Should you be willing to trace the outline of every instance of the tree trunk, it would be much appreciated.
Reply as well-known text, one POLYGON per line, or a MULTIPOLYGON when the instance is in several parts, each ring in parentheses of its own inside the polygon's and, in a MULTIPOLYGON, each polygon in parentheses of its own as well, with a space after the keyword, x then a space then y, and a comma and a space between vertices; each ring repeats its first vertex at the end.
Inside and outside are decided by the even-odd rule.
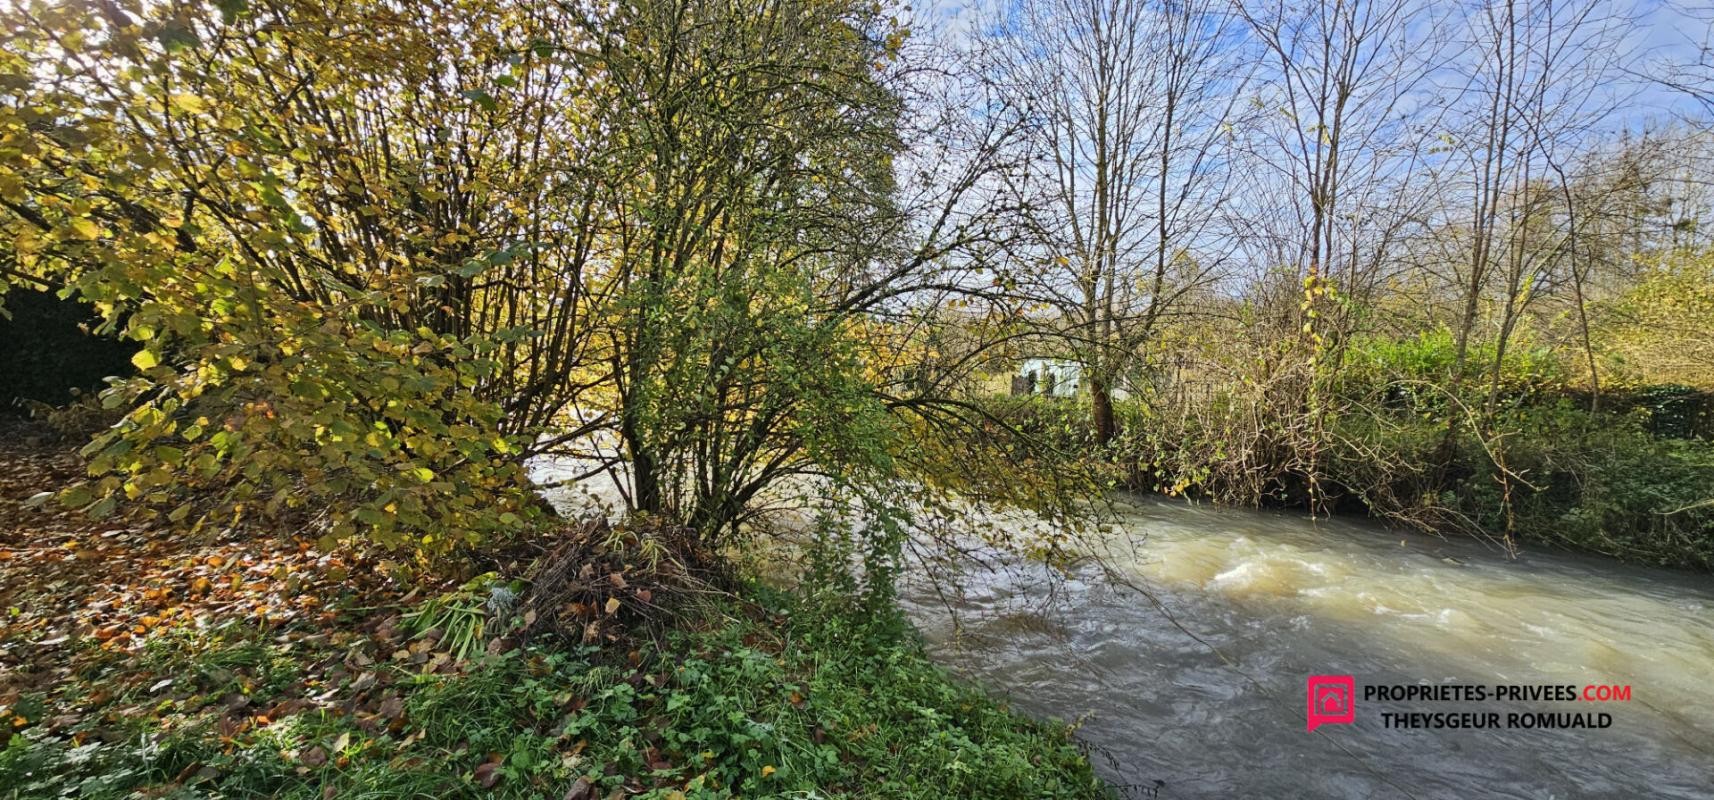
POLYGON ((631 477, 633 495, 631 499, 633 510, 651 514, 660 514, 663 509, 663 499, 661 495, 659 470, 654 452, 642 441, 641 433, 630 419, 621 421, 621 435, 625 443, 631 477))
POLYGON ((1090 384, 1093 407, 1093 419, 1096 444, 1104 447, 1112 441, 1116 434, 1116 422, 1112 400, 1112 390, 1109 382, 1101 378, 1092 378, 1090 384))

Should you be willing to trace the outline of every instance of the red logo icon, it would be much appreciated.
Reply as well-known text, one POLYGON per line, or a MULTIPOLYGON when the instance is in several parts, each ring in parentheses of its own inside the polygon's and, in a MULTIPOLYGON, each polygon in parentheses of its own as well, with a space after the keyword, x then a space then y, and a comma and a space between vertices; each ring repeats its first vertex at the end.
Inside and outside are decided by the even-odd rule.
POLYGON ((1354 698, 1355 692, 1354 676, 1348 675, 1311 675, 1307 682, 1307 730, 1313 732, 1317 727, 1327 724, 1352 724, 1355 718, 1354 698))

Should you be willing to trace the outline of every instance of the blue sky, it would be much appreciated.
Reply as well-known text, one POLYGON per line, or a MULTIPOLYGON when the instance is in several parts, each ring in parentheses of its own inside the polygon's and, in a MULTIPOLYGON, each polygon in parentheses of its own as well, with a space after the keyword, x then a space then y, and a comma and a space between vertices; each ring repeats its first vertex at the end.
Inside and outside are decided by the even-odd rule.
MULTIPOLYGON (((1714 46, 1714 6, 1699 7, 1696 0, 1623 0, 1610 4, 1611 11, 1634 21, 1635 30, 1629 41, 1640 72, 1660 63, 1675 61, 1695 61, 1699 48, 1714 46)), ((1641 77, 1617 80, 1615 86, 1599 87, 1627 94, 1628 101, 1623 118, 1614 122, 1634 129, 1703 114, 1695 101, 1641 77)), ((917 26, 953 41, 971 35, 981 18, 990 14, 1003 3, 1019 3, 1028 0, 930 0, 917 4, 912 15, 917 26)))

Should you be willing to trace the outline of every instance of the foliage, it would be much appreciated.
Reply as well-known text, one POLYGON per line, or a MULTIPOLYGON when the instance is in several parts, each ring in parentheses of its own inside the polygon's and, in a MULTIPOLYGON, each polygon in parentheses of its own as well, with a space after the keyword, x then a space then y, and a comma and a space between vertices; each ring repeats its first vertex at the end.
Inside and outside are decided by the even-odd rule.
POLYGON ((310 541, 272 543, 239 536, 212 542, 164 525, 101 533, 93 521, 67 510, 24 508, 21 498, 77 469, 75 460, 21 447, 8 438, 0 452, 0 513, 21 547, 0 551, 0 606, 12 609, 0 637, 0 707, 0 797, 321 797, 329 789, 343 797, 603 797, 616 789, 637 797, 1098 797, 1102 790, 1064 727, 1026 721, 934 666, 888 599, 818 584, 804 597, 744 585, 737 596, 685 581, 661 531, 593 522, 518 549, 539 553, 546 542, 565 545, 533 569, 490 547, 484 556, 502 569, 456 585, 408 572, 357 547, 319 554, 310 541), (583 643, 584 615, 564 626, 528 623, 557 613, 559 604, 593 606, 596 619, 619 622, 583 643), (516 574, 530 577, 528 590, 508 597, 516 574), (551 577, 563 563, 569 582, 551 577))
MULTIPOLYGON (((1407 387, 1415 383, 1424 387, 1450 385, 1456 369, 1464 370, 1461 379, 1475 384, 1485 378, 1487 367, 1497 359, 1502 360, 1501 379, 1503 388, 1514 392, 1557 388, 1569 382, 1560 357, 1549 347, 1530 347, 1527 342, 1514 341, 1502 357, 1491 342, 1480 342, 1469 348, 1463 364, 1459 364, 1454 333, 1442 326, 1410 338, 1369 335, 1355 338, 1349 346, 1345 366, 1339 375, 1350 390, 1361 391, 1368 388, 1392 383, 1407 387)), ((1421 394, 1432 395, 1430 390, 1421 394)))
POLYGON ((5 12, 10 41, 3 66, 10 97, 0 116, 10 149, 3 190, 20 270, 68 284, 143 348, 133 359, 139 374, 108 393, 106 402, 128 416, 88 449, 94 480, 67 490, 64 501, 102 515, 126 499, 210 520, 292 508, 322 510, 332 538, 363 534, 388 546, 415 545, 433 553, 497 530, 515 529, 529 508, 517 463, 533 429, 568 398, 531 390, 546 374, 562 372, 566 340, 526 347, 577 308, 564 261, 547 257, 535 238, 561 207, 539 201, 545 157, 516 145, 544 139, 551 83, 566 67, 523 47, 545 21, 494 7, 349 9, 317 3, 112 6, 28 2, 5 12), (192 508, 184 497, 219 487, 211 508, 192 508), (481 138, 447 138, 477 126, 488 130, 481 138), (372 26, 360 37, 347 30, 358 17, 372 26))
MULTIPOLYGON (((1701 440, 1664 438, 1649 433, 1646 418, 1605 416, 1594 418, 1567 402, 1520 410, 1506 423, 1510 429, 1531 432, 1508 447, 1508 465, 1531 484, 1517 501, 1517 528, 1524 537, 1643 562, 1706 569, 1714 568, 1714 508, 1705 504, 1714 494, 1714 445, 1701 440)), ((1476 474, 1466 481, 1469 508, 1497 508, 1492 479, 1476 474)), ((1497 519, 1487 522, 1497 530, 1497 519)))
POLYGON ((958 260, 987 239, 968 195, 985 166, 914 200, 898 182, 906 88, 892 79, 908 32, 882 5, 775 0, 756 8, 678 0, 635 0, 598 13, 540 0, 447 0, 411 3, 153 4, 127 8, 31 1, 8 11, 0 133, 9 142, 0 220, 15 242, 20 280, 53 279, 99 307, 110 330, 140 344, 135 374, 103 397, 124 419, 90 444, 91 480, 66 489, 61 501, 99 516, 135 501, 178 521, 224 525, 248 515, 305 512, 332 542, 356 538, 432 556, 528 525, 535 509, 520 463, 548 451, 627 476, 627 503, 718 541, 750 519, 758 496, 787 478, 810 474, 967 487, 1002 496, 1015 484, 993 458, 994 471, 961 471, 920 427, 981 425, 934 395, 890 396, 866 337, 911 330, 896 314, 918 289, 943 293, 980 270, 958 260))
POLYGON ((1706 569, 1714 567, 1714 517, 1704 503, 1714 492, 1714 445, 1699 440, 1662 438, 1650 432, 1645 416, 1592 415, 1568 398, 1517 407, 1498 416, 1496 424, 1504 433, 1504 467, 1513 475, 1509 497, 1492 452, 1473 432, 1460 435, 1446 471, 1436 471, 1446 427, 1439 416, 1399 415, 1385 418, 1354 415, 1338 425, 1342 444, 1330 476, 1360 497, 1368 511, 1415 526, 1499 539, 1508 529, 1524 541, 1602 553, 1631 561, 1706 569))
POLYGON ((502 608, 509 612, 509 604, 500 598, 516 599, 515 591, 499 584, 496 575, 489 573, 473 579, 454 590, 432 598, 403 616, 402 623, 416 636, 435 636, 439 644, 444 645, 455 660, 467 660, 482 648, 491 637, 490 621, 502 608))
MULTIPOLYGON (((1706 395, 1689 386, 1584 383, 1579 356, 1553 339, 1551 326, 1535 318, 1516 322, 1503 349, 1497 339, 1476 336, 1464 342, 1444 325, 1322 336, 1314 323, 1308 331, 1314 347, 1272 329, 1264 307, 1236 306, 1243 346, 1235 348, 1199 319, 1185 322, 1158 357, 1163 366, 1134 384, 1135 396, 1116 408, 1123 432, 1105 449, 1078 433, 1091 425, 1085 403, 1001 397, 984 402, 1020 427, 1105 464, 1107 479, 1135 488, 1247 505, 1303 505, 1317 512, 1360 511, 1423 530, 1463 533, 1514 547, 1520 541, 1600 552, 1635 561, 1708 568, 1708 501, 1714 494, 1707 469, 1706 395)), ((1375 322, 1363 312, 1351 318, 1375 322)))
POLYGON ((599 796, 620 787, 636 797, 715 798, 745 796, 962 797, 1100 797, 1103 791, 1064 729, 1024 721, 931 664, 897 616, 865 617, 793 602, 757 589, 762 606, 722 603, 705 608, 706 622, 673 631, 663 650, 629 666, 603 659, 594 648, 559 650, 531 648, 484 657, 458 673, 420 674, 404 667, 382 667, 403 697, 392 728, 363 724, 363 717, 308 711, 271 720, 220 745, 211 724, 228 706, 194 702, 244 685, 260 700, 280 687, 269 671, 299 658, 257 636, 165 652, 143 668, 185 676, 199 694, 159 707, 164 729, 133 718, 121 730, 75 743, 35 726, 0 749, 0 781, 17 797, 125 797, 136 791, 194 791, 203 796, 321 797, 329 788, 343 796, 534 797, 544 795, 599 796))
POLYGON ((1645 418, 1647 428, 1653 435, 1669 438, 1714 440, 1714 393, 1683 385, 1663 384, 1640 386, 1620 394, 1611 405, 1617 410, 1628 408, 1645 418))
MULTIPOLYGON (((1597 552, 1634 562, 1714 569, 1714 443, 1695 437, 1684 415, 1684 387, 1651 387, 1632 392, 1608 391, 1601 413, 1587 410, 1588 395, 1565 391, 1551 353, 1515 348, 1507 360, 1502 401, 1482 431, 1462 425, 1448 447, 1448 414, 1468 414, 1484 402, 1484 390, 1458 400, 1442 376, 1452 363, 1450 338, 1441 332, 1401 341, 1364 340, 1353 347, 1350 367, 1342 376, 1338 412, 1328 419, 1329 444, 1320 479, 1329 492, 1327 510, 1357 510, 1415 528, 1502 541, 1508 533, 1528 543, 1597 552)), ((1143 399, 1118 403, 1125 433, 1105 452, 1109 478, 1134 489, 1190 495, 1249 505, 1305 502, 1301 478, 1293 480, 1291 461, 1257 448, 1270 423, 1251 424, 1248 408, 1228 397, 1208 403, 1202 416, 1172 418, 1143 399), (1271 485, 1250 482, 1267 475, 1271 485)), ((1074 452, 1093 453, 1086 403, 1038 398, 995 398, 994 408, 1021 428, 1074 452)))
POLYGON ((935 460, 934 438, 913 436, 931 415, 941 424, 971 424, 943 407, 938 396, 889 397, 873 339, 889 335, 899 300, 919 284, 944 285, 943 267, 929 258, 955 251, 963 232, 946 233, 957 197, 923 230, 903 231, 910 218, 894 169, 905 102, 889 78, 905 32, 880 5, 772 2, 756 7, 645 2, 629 7, 601 45, 612 74, 604 105, 630 124, 623 137, 638 146, 618 154, 627 200, 614 209, 619 233, 612 330, 601 338, 613 363, 611 416, 636 510, 681 522, 711 544, 728 538, 751 517, 757 499, 789 478, 811 476, 876 484, 905 478, 931 485, 970 474, 935 460), (663 101, 673 113, 653 113, 663 101))
POLYGON ((1714 252, 1714 250, 1678 250, 1648 260, 1638 280, 1606 304, 1598 333, 1600 349, 1613 373, 1628 383, 1678 383, 1714 390, 1714 339, 1714 252))

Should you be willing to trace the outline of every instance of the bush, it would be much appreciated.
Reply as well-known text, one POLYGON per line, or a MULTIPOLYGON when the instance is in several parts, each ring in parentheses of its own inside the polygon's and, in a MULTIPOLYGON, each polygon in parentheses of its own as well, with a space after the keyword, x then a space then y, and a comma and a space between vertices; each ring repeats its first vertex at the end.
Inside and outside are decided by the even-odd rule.
MULTIPOLYGON (((1546 353, 1520 348, 1507 361, 1500 393, 1479 437, 1468 415, 1485 409, 1486 388, 1471 389, 1460 405, 1450 403, 1445 375, 1453 364, 1451 336, 1438 331, 1405 341, 1374 339, 1356 343, 1326 425, 1325 453, 1314 462, 1315 478, 1329 509, 1348 497, 1377 517, 1424 529, 1501 539, 1509 531, 1519 541, 1574 548, 1644 563, 1707 569, 1714 567, 1714 445, 1699 437, 1702 394, 1679 386, 1647 387, 1603 394, 1602 413, 1589 412, 1586 396, 1562 389, 1558 368, 1546 353), (1460 415, 1448 442, 1448 414, 1460 415), (1493 462, 1497 456, 1511 473, 1508 477, 1493 462)), ((1200 496, 1240 504, 1293 503, 1304 500, 1305 462, 1269 434, 1282 420, 1245 414, 1244 398, 1216 393, 1195 410, 1168 415, 1135 398, 1117 403, 1121 433, 1105 452, 1094 451, 1088 403, 1032 397, 992 398, 993 413, 1032 436, 1101 461, 1115 481, 1134 489, 1200 496)), ((1475 351, 1472 362, 1493 358, 1475 351)))
POLYGON ((1646 417, 1591 416, 1566 404, 1554 408, 1530 410, 1518 424, 1533 433, 1513 448, 1512 461, 1530 471, 1524 476, 1541 488, 1526 493, 1518 502, 1517 523, 1521 536, 1654 564, 1714 568, 1714 505, 1714 445, 1701 441, 1664 438, 1650 434, 1646 417))
POLYGON ((1632 561, 1706 569, 1714 567, 1714 490, 1714 443, 1655 436, 1648 412, 1592 414, 1569 398, 1502 409, 1491 422, 1493 431, 1484 441, 1466 427, 1459 428, 1451 449, 1443 449, 1447 428, 1443 416, 1396 412, 1389 416, 1348 414, 1335 425, 1338 457, 1329 465, 1331 479, 1361 494, 1373 513, 1431 528, 1498 537, 1509 531, 1519 539, 1601 553, 1632 561), (1512 475, 1502 476, 1496 457, 1512 475))

